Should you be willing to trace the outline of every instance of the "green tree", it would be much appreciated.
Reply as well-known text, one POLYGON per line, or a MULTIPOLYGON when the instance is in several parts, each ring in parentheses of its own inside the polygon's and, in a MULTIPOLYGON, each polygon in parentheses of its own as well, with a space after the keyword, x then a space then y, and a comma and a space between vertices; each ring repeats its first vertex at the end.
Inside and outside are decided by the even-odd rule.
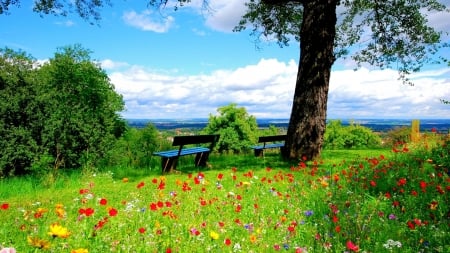
POLYGON ((209 116, 208 124, 202 132, 206 134, 220 134, 220 138, 216 146, 216 147, 220 153, 227 151, 231 151, 235 153, 238 153, 245 150, 257 141, 257 136, 258 128, 256 118, 248 114, 244 107, 238 107, 233 103, 219 108, 217 109, 219 115, 216 116, 212 115, 209 116))
MULTIPOLYGON (((299 66, 286 144, 283 155, 288 158, 296 159, 305 156, 311 159, 319 155, 322 148, 325 129, 329 84, 332 65, 338 57, 350 55, 359 64, 367 64, 383 68, 397 68, 402 79, 409 84, 408 74, 419 70, 426 63, 443 59, 435 56, 440 48, 449 44, 441 42, 441 33, 429 25, 427 17, 430 13, 448 11, 447 6, 436 0, 408 0, 387 1, 379 0, 248 0, 248 10, 235 30, 240 31, 246 29, 248 24, 253 25, 254 34, 277 39, 280 45, 287 45, 292 37, 299 42, 300 48, 299 66), (337 6, 341 8, 337 19, 337 6)), ((64 14, 71 2, 67 0, 45 1, 39 0, 34 2, 36 11, 42 13, 64 14)), ((76 12, 82 17, 92 17, 98 20, 97 10, 109 1, 75 1, 76 12)), ((167 5, 168 0, 147 0, 148 6, 161 7, 167 5)), ((20 1, 2 2, 0 13, 7 11, 9 5, 18 5, 20 1)), ((182 6, 192 0, 176 0, 175 8, 182 6)), ((208 0, 202 1, 207 4, 208 0)))
POLYGON ((39 97, 45 102, 45 122, 42 132, 42 144, 55 159, 55 167, 77 167, 88 162, 94 162, 105 155, 109 148, 111 148, 116 138, 120 136, 124 129, 124 122, 117 113, 124 109, 124 104, 121 95, 117 94, 106 73, 95 63, 89 57, 90 51, 84 49, 79 45, 61 48, 49 62, 44 64, 38 71, 43 83, 46 93, 39 97))
POLYGON ((116 93, 105 72, 89 59, 89 51, 83 49, 79 46, 62 48, 49 62, 41 66, 32 58, 21 52, 15 52, 9 49, 0 49, 0 176, 25 173, 32 169, 45 169, 49 167, 56 169, 60 167, 79 167, 80 165, 93 164, 109 150, 117 137, 121 136, 125 128, 125 122, 118 114, 123 108, 123 101, 121 96, 116 93))
POLYGON ((36 99, 38 90, 36 88, 35 82, 34 59, 23 52, 15 52, 10 49, 0 49, 0 177, 15 174, 20 174, 25 173, 27 168, 30 168, 36 153, 39 152, 39 138, 40 118, 42 105, 40 105, 36 99))

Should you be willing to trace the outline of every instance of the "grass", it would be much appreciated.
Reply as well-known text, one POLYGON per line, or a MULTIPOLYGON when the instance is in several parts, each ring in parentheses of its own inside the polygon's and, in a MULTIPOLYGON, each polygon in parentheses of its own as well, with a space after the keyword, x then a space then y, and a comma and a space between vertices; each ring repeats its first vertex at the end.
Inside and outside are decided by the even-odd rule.
POLYGON ((180 159, 178 167, 183 173, 161 176, 159 166, 151 169, 112 168, 108 170, 60 173, 52 184, 31 177, 4 179, 0 182, 0 247, 13 247, 19 252, 220 252, 411 252, 448 252, 450 241, 448 234, 449 222, 449 183, 448 168, 434 162, 422 148, 394 152, 387 150, 368 150, 324 151, 320 160, 306 163, 302 161, 290 162, 282 161, 277 151, 267 152, 264 157, 255 157, 251 154, 235 155, 211 155, 210 160, 211 168, 200 169, 193 166, 190 158, 180 159))

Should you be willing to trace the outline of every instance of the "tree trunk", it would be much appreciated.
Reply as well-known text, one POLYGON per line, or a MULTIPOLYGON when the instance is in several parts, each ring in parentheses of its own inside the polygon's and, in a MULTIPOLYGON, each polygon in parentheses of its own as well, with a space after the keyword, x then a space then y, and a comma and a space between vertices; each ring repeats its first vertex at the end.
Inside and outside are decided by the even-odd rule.
POLYGON ((316 158, 321 152, 326 124, 327 103, 331 68, 335 59, 333 51, 336 31, 335 26, 337 21, 336 16, 336 8, 338 0, 312 0, 308 1, 302 1, 304 7, 300 41, 300 58, 295 91, 285 147, 283 151, 283 157, 290 159, 298 159, 304 157, 310 160, 316 158))

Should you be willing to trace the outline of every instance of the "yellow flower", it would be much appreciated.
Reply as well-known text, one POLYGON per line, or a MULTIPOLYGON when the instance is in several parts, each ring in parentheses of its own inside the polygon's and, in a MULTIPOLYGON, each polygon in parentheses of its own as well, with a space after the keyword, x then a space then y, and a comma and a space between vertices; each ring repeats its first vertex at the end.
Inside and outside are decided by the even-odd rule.
POLYGON ((44 250, 50 249, 50 242, 46 240, 42 240, 37 237, 32 237, 28 236, 27 239, 28 243, 32 246, 41 249, 46 249, 44 250))
POLYGON ((71 253, 88 253, 88 250, 83 248, 78 248, 80 249, 72 250, 71 253))
POLYGON ((55 223, 50 226, 50 232, 47 233, 53 237, 66 238, 70 235, 70 233, 67 228, 63 227, 60 225, 56 223, 55 223))
POLYGON ((210 232, 210 236, 213 240, 217 240, 219 238, 219 234, 213 231, 210 232))

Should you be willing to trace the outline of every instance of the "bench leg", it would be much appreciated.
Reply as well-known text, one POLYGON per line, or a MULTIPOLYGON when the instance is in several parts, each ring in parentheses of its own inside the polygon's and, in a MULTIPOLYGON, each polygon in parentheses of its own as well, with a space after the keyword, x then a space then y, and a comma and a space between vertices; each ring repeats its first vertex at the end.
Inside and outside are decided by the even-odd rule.
POLYGON ((178 159, 177 157, 173 158, 170 158, 162 157, 161 160, 162 174, 171 172, 175 170, 177 165, 178 159))
POLYGON ((260 157, 263 156, 263 149, 254 149, 254 154, 256 157, 260 157))
POLYGON ((200 153, 197 153, 195 159, 195 166, 199 166, 204 167, 207 165, 207 161, 209 157, 209 152, 204 152, 200 153))

